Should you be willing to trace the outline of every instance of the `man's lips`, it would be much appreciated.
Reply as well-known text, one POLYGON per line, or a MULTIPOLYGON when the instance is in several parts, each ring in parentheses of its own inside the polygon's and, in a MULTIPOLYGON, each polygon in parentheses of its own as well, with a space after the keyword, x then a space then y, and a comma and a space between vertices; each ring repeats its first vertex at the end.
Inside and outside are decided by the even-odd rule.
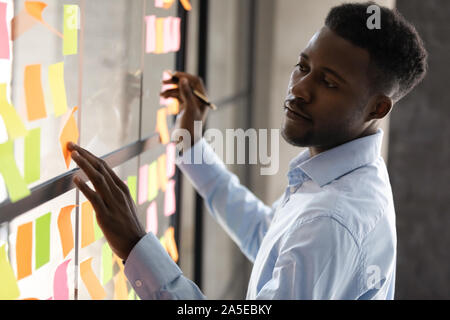
POLYGON ((305 119, 309 121, 312 121, 311 117, 310 117, 304 113, 298 108, 297 108, 290 103, 291 102, 286 102, 285 104, 285 108, 286 108, 296 115, 305 119))

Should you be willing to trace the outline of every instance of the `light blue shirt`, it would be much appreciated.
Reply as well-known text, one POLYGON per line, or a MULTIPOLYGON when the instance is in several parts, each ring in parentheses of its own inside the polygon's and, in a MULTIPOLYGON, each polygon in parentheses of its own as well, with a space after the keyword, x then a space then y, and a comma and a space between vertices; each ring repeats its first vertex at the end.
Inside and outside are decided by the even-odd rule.
MULTIPOLYGON (((308 148, 301 152, 289 165, 288 186, 284 194, 271 206, 267 206, 239 182, 237 177, 229 171, 203 138, 176 161, 178 165, 204 199, 211 214, 226 231, 253 264, 246 299, 394 299, 396 259, 396 240, 395 213, 391 188, 387 169, 381 154, 383 131, 379 128, 376 134, 354 140, 311 157, 308 148), (200 164, 187 164, 185 159, 192 159, 193 154, 200 155, 204 161, 200 164)), ((141 299, 201 299, 206 298, 194 283, 185 277, 180 269, 170 258, 153 234, 149 233, 132 249, 125 266, 126 276, 141 299)))

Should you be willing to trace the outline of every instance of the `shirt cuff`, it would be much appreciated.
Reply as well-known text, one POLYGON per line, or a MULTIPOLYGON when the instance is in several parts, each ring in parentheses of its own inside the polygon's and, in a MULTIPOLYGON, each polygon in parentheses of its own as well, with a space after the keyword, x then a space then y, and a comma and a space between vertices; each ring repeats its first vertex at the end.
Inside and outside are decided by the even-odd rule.
POLYGON ((195 188, 202 196, 207 192, 206 186, 212 181, 222 174, 226 169, 225 165, 215 152, 212 147, 208 144, 204 138, 203 138, 198 141, 189 149, 181 155, 177 155, 176 164, 183 173, 191 182, 195 188))
POLYGON ((125 267, 125 275, 132 286, 141 299, 157 299, 161 288, 168 284, 181 275, 182 271, 173 261, 154 234, 150 232, 139 241, 132 250, 126 260, 125 267))

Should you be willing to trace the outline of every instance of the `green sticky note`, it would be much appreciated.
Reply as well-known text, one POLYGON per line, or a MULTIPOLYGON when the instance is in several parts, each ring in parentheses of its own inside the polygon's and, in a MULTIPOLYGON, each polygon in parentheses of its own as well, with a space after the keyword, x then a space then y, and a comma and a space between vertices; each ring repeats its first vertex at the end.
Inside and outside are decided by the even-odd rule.
POLYGON ((13 149, 14 146, 12 141, 9 141, 3 144, 0 144, 0 172, 2 175, 6 185, 11 202, 16 202, 30 194, 30 190, 29 190, 25 181, 22 177, 17 167, 14 156, 13 149))
POLYGON ((95 241, 99 240, 100 239, 104 236, 102 231, 99 225, 98 224, 97 220, 94 214, 94 233, 95 241))
POLYGON ((41 131, 40 127, 30 130, 24 140, 24 179, 27 184, 40 180, 40 151, 41 131))
POLYGON ((149 165, 148 172, 148 201, 152 201, 157 197, 158 193, 158 172, 157 161, 155 161, 149 165))
POLYGON ((63 45, 63 55, 70 55, 77 54, 78 25, 79 21, 78 22, 79 9, 77 5, 64 5, 63 24, 63 32, 64 36, 63 45))
POLYGON ((136 202, 137 188, 137 176, 129 176, 127 179, 127 184, 131 195, 134 201, 135 202, 136 202))
POLYGON ((135 293, 133 289, 131 287, 131 291, 130 289, 128 296, 128 300, 136 300, 135 297, 135 293))
POLYGON ((0 300, 12 300, 16 299, 20 296, 20 292, 17 283, 12 267, 8 261, 5 246, 7 245, 2 245, 0 248, 0 284, 1 282, 0 289, 0 300))
POLYGON ((50 212, 36 219, 35 228, 35 269, 37 269, 49 262, 50 258, 50 232, 51 212, 50 212))
POLYGON ((113 254, 111 249, 108 243, 106 242, 105 242, 102 247, 102 268, 103 272, 102 277, 102 284, 104 285, 112 279, 113 273, 113 254))
POLYGON ((8 131, 9 140, 13 140, 17 138, 26 136, 27 132, 23 122, 17 113, 14 107, 7 101, 6 94, 6 84, 2 83, 0 86, 0 114, 6 127, 7 133, 8 131))

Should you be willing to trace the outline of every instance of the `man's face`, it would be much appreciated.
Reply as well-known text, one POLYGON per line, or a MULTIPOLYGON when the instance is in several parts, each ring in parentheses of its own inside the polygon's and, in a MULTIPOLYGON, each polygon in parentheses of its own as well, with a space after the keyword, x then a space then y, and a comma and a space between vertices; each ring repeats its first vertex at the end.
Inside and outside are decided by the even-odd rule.
POLYGON ((282 135, 288 143, 296 146, 307 147, 315 147, 320 152, 354 139, 361 135, 365 127, 365 115, 368 98, 369 79, 368 75, 370 56, 367 50, 355 46, 324 26, 310 41, 306 49, 301 53, 297 65, 291 75, 288 92, 284 106, 285 115, 282 127, 282 135), (298 115, 300 113, 310 119, 306 119, 298 115))

